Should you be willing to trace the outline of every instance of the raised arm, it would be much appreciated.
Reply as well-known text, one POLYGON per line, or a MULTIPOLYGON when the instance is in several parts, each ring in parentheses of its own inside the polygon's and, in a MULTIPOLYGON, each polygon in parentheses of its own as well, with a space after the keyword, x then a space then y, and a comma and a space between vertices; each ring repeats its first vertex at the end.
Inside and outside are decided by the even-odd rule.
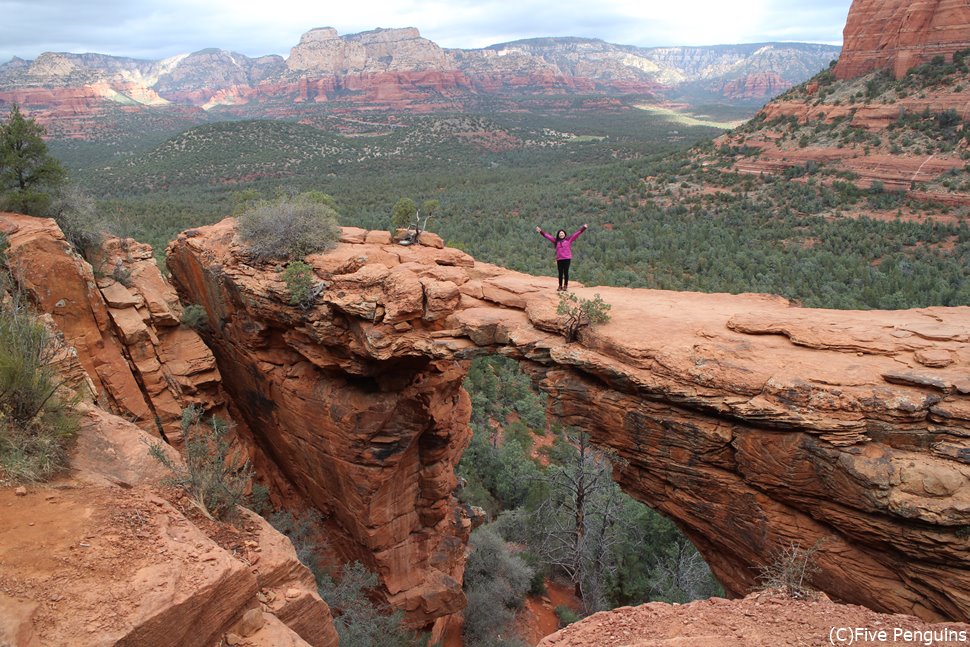
POLYGON ((568 239, 570 243, 574 241, 588 228, 588 224, 584 224, 584 225, 570 236, 569 235, 568 239))
POLYGON ((555 242, 555 237, 552 235, 543 231, 540 227, 537 226, 535 231, 551 242, 555 242))

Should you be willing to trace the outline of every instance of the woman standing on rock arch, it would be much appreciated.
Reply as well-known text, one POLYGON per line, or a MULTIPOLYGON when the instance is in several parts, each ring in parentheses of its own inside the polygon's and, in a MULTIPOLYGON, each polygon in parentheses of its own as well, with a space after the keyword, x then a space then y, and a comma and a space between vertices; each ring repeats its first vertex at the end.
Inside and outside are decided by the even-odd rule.
POLYGON ((555 258, 557 262, 559 286, 556 291, 568 291, 569 275, 569 269, 572 257, 571 244, 588 228, 588 224, 583 224, 582 227, 568 237, 564 229, 559 229, 555 236, 543 231, 538 225, 535 231, 554 244, 555 258))

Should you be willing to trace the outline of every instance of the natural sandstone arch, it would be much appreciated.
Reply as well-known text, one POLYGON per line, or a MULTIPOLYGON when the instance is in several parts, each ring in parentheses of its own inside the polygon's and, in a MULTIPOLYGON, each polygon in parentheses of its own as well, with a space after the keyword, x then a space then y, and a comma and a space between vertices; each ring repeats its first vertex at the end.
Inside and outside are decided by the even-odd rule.
POLYGON ((247 265, 230 220, 182 234, 169 248, 169 265, 182 298, 206 306, 212 326, 211 343, 228 389, 260 446, 297 488, 338 523, 347 539, 346 550, 378 570, 393 604, 406 610, 413 625, 426 625, 461 608, 462 550, 469 526, 451 496, 455 465, 468 440, 468 401, 459 387, 471 356, 495 352, 521 359, 550 398, 551 412, 619 453, 628 466, 615 475, 624 490, 674 519, 693 540, 728 591, 741 594, 755 584, 756 568, 774 550, 796 540, 804 547, 824 538, 815 585, 841 600, 932 619, 966 619, 970 613, 970 376, 970 308, 938 308, 893 312, 802 310, 777 297, 596 288, 612 306, 613 321, 568 345, 556 332, 554 283, 479 263, 460 251, 433 246, 406 248, 390 244, 386 233, 348 229, 334 252, 307 257, 327 289, 309 312, 290 307, 277 267, 247 265))

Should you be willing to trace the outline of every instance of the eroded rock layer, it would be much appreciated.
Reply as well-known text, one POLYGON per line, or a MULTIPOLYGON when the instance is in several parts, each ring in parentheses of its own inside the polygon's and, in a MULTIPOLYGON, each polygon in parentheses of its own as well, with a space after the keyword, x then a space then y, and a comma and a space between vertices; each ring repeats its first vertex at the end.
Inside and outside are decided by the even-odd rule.
POLYGON ((817 587, 842 600, 933 620, 968 618, 970 603, 970 307, 860 312, 803 309, 772 296, 683 293, 613 288, 577 289, 582 298, 599 292, 612 307, 610 324, 581 332, 579 343, 565 344, 556 314, 555 282, 483 264, 427 234, 422 247, 395 246, 386 233, 344 229, 342 242, 333 252, 307 257, 323 290, 311 308, 291 307, 279 266, 250 264, 232 219, 183 233, 169 248, 169 265, 182 298, 205 306, 213 332, 210 341, 231 392, 261 442, 300 491, 339 522, 358 553, 380 572, 390 599, 417 625, 459 609, 463 521, 451 495, 454 465, 467 441, 468 402, 460 387, 469 357, 497 352, 519 359, 549 395, 551 411, 620 455, 615 477, 630 494, 670 516, 694 541, 728 591, 740 595, 755 586, 759 567, 792 542, 818 548, 817 587))
POLYGON ((546 107, 548 97, 557 97, 576 110, 571 96, 579 94, 591 99, 614 100, 621 95, 636 95, 639 101, 665 95, 744 103, 769 97, 809 77, 838 54, 838 48, 826 45, 787 43, 693 47, 641 48, 582 38, 540 38, 495 45, 482 49, 443 49, 413 28, 375 30, 342 36, 330 27, 307 31, 286 58, 274 55, 251 58, 239 53, 212 48, 155 61, 101 55, 46 52, 31 61, 16 58, 0 64, 0 102, 16 103, 57 137, 89 140, 114 139, 131 128, 132 118, 152 129, 177 132, 214 118, 284 118, 299 120, 328 110, 376 113, 481 111, 483 97, 495 110, 511 101, 519 109, 524 98, 546 107))
MULTIPOLYGON (((460 297, 453 283, 399 271, 394 273, 386 266, 372 265, 336 280, 332 305, 319 310, 279 307, 290 300, 279 273, 268 267, 265 273, 236 263, 231 222, 222 225, 216 238, 195 238, 191 232, 180 239, 190 244, 173 246, 168 264, 178 273, 180 290, 188 301, 202 304, 208 312, 212 347, 216 351, 228 388, 263 452, 272 458, 300 493, 344 531, 346 542, 333 538, 348 559, 359 559, 380 574, 390 602, 405 611, 413 626, 426 626, 465 607, 461 587, 465 544, 471 523, 451 495, 456 486, 454 468, 470 438, 470 401, 460 385, 467 367, 450 356, 437 357, 420 349, 402 352, 385 346, 373 322, 377 307, 375 301, 386 283, 401 295, 397 311, 382 314, 409 328, 406 320, 447 316, 460 297), (195 254, 197 243, 215 243, 212 255, 195 254), (422 279, 433 294, 424 302, 422 279)), ((454 250, 439 250, 441 257, 471 265, 472 259, 454 250)), ((363 266, 354 255, 325 257, 327 262, 363 266)), ((346 245, 352 255, 358 246, 346 245)))
MULTIPOLYGON (((82 425, 71 454, 69 472, 50 484, 28 486, 19 496, 12 487, 0 487, 0 632, 0 644, 17 647, 129 645, 167 647, 200 647, 223 643, 223 636, 234 634, 253 647, 335 647, 339 643, 328 605, 319 597, 312 573, 299 562, 292 544, 258 515, 241 509, 235 528, 207 521, 186 498, 157 486, 169 473, 145 451, 148 443, 158 442, 127 421, 90 405, 82 405, 82 425)), ((172 460, 180 460, 174 450, 167 450, 172 460)))
POLYGON ((855 78, 876 70, 889 69, 899 79, 912 67, 939 55, 950 57, 957 51, 970 48, 970 7, 962 0, 918 0, 914 1, 894 0, 853 0, 844 31, 844 47, 834 73, 841 79, 855 78))
POLYGON ((689 645, 693 647, 760 647, 768 644, 778 647, 801 647, 805 645, 846 644, 860 640, 875 644, 896 644, 917 645, 929 643, 943 647, 957 647, 965 643, 970 632, 970 624, 930 624, 910 616, 880 614, 858 606, 834 603, 823 596, 816 600, 793 600, 773 590, 751 594, 740 600, 713 598, 681 605, 656 602, 595 614, 546 637, 539 643, 540 647, 668 647, 672 645, 689 645), (856 636, 853 628, 861 628, 856 636))
POLYGON ((181 410, 193 404, 212 414, 226 417, 225 400, 215 359, 196 332, 181 324, 182 309, 173 287, 161 276, 150 247, 130 240, 108 239, 94 268, 74 252, 53 220, 0 212, 0 233, 5 234, 9 244, 6 254, 12 272, 19 285, 41 312, 49 315, 95 386, 94 398, 107 409, 135 421, 142 428, 178 444, 181 410))

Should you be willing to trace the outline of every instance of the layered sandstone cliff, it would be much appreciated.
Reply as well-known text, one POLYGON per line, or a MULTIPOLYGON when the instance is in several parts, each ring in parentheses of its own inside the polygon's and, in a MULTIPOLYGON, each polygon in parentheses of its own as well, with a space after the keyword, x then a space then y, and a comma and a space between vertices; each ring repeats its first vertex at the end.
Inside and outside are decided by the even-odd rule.
POLYGON ((130 240, 108 239, 94 268, 74 252, 53 220, 0 212, 0 232, 5 235, 9 245, 6 254, 11 273, 41 312, 48 313, 94 384, 93 399, 108 410, 131 419, 143 429, 178 444, 182 408, 195 405, 212 414, 225 417, 226 404, 216 360, 195 331, 181 324, 182 307, 174 290, 162 277, 149 247, 130 240))
POLYGON ((970 613, 970 464, 970 307, 870 312, 806 310, 771 296, 679 293, 611 288, 579 289, 580 297, 599 293, 613 306, 611 323, 582 333, 579 343, 566 344, 559 332, 553 281, 484 265, 428 236, 429 248, 390 245, 386 233, 346 229, 337 250, 307 258, 324 289, 311 309, 290 306, 278 266, 249 264, 232 220, 183 233, 169 248, 169 265, 183 299, 205 305, 213 332, 209 340, 226 377, 226 387, 287 477, 342 528, 348 552, 360 555, 381 574, 389 599, 417 624, 460 608, 462 520, 452 497, 453 468, 467 440, 468 404, 460 386, 469 357, 494 352, 518 358, 550 397, 550 411, 623 458, 614 476, 626 491, 673 518, 699 548, 729 593, 740 594, 755 586, 758 569, 782 546, 817 546, 820 570, 812 583, 837 599, 930 619, 966 619, 970 613))
MULTIPOLYGON (((768 103, 751 123, 717 139, 717 145, 745 152, 733 156, 730 170, 749 175, 781 175, 792 169, 805 168, 813 175, 841 176, 862 189, 877 187, 906 194, 915 204, 908 216, 920 219, 935 206, 944 221, 951 208, 970 206, 970 194, 962 183, 953 181, 964 170, 968 148, 965 118, 970 95, 966 65, 959 60, 947 65, 957 51, 970 49, 970 5, 948 0, 929 0, 912 3, 857 0, 852 5, 845 30, 845 46, 833 71, 827 72, 768 103), (911 75, 906 73, 919 64, 925 64, 911 75)), ((894 210, 876 214, 863 209, 861 214, 882 218, 905 214, 894 210)), ((819 182, 830 185, 834 180, 822 177, 819 182)))
POLYGON ((844 31, 844 48, 834 72, 839 79, 851 79, 877 70, 890 69, 897 79, 903 77, 909 69, 940 54, 951 59, 954 52, 970 48, 970 7, 963 0, 919 0, 915 1, 853 0, 844 31))
POLYGON ((198 646, 244 643, 253 647, 337 647, 337 636, 328 607, 319 597, 313 575, 299 562, 291 542, 258 516, 243 509, 235 526, 210 521, 180 491, 164 484, 170 472, 148 454, 149 445, 158 445, 174 463, 180 460, 177 452, 160 441, 159 435, 178 445, 180 409, 193 404, 214 415, 229 415, 214 358, 195 332, 180 324, 181 307, 171 286, 163 279, 148 247, 116 239, 107 240, 94 268, 73 252, 52 220, 1 213, 0 229, 7 244, 4 262, 18 288, 57 337, 67 343, 56 358, 65 386, 79 394, 80 430, 70 445, 68 468, 51 483, 16 488, 0 482, 0 644, 19 647, 119 645, 198 646))
POLYGON ((302 36, 299 44, 292 49, 286 63, 289 70, 331 75, 400 71, 445 70, 451 67, 443 50, 432 41, 422 38, 417 29, 379 29, 341 38, 335 29, 329 28, 313 29, 302 36))
MULTIPOLYGON (((272 458, 296 489, 331 521, 331 540, 347 559, 358 559, 380 574, 390 604, 405 611, 411 626, 427 627, 465 607, 461 588, 465 546, 471 522, 451 494, 457 485, 454 469, 469 439, 470 401, 460 386, 466 366, 450 357, 437 358, 425 348, 405 349, 387 347, 393 339, 372 328, 379 308, 382 320, 404 329, 445 318, 461 298, 449 277, 461 275, 458 265, 473 265, 473 259, 455 250, 428 250, 444 264, 419 274, 366 263, 357 250, 380 250, 380 246, 347 245, 319 262, 333 266, 332 304, 319 311, 280 306, 289 300, 280 274, 270 266, 254 271, 239 262, 231 224, 223 223, 211 237, 192 229, 170 249, 169 263, 183 298, 206 307, 212 332, 207 337, 218 358, 229 391, 264 453, 272 458), (402 296, 389 312, 377 303, 384 285, 402 296), (356 274, 345 271, 347 265, 361 270, 356 274)), ((369 235, 390 242, 387 232, 369 235)))

